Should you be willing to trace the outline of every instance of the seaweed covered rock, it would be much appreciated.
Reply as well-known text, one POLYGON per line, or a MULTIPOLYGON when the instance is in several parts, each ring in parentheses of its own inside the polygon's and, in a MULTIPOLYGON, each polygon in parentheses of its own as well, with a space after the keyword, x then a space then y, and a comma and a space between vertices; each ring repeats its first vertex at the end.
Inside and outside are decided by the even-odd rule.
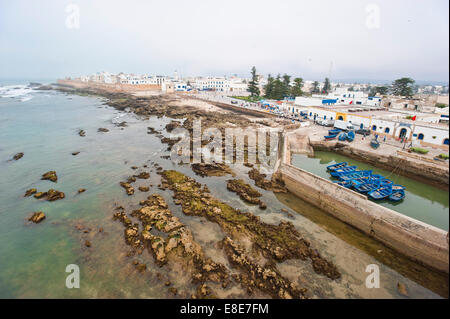
POLYGON ((233 238, 247 237, 252 241, 254 249, 261 251, 265 258, 272 260, 276 262, 280 262, 291 259, 311 260, 316 273, 322 274, 332 279, 336 279, 341 276, 335 265, 321 257, 317 251, 310 247, 310 243, 304 239, 290 222, 282 222, 278 225, 268 224, 260 221, 259 217, 246 212, 242 212, 211 196, 209 190, 193 179, 179 172, 172 170, 168 170, 161 173, 168 184, 170 189, 174 191, 174 199, 178 200, 182 207, 183 213, 187 215, 203 216, 209 220, 216 223, 228 234, 233 238))
POLYGON ((41 178, 41 180, 49 180, 53 182, 57 182, 58 178, 56 172, 54 171, 50 171, 48 172, 43 174, 41 178))
POLYGON ((34 212, 33 214, 28 220, 33 222, 35 223, 39 223, 46 218, 45 214, 44 213, 40 211, 41 212, 34 212))
POLYGON ((294 284, 280 274, 274 266, 261 266, 252 261, 246 254, 243 248, 232 240, 230 237, 227 237, 220 243, 225 252, 230 262, 239 268, 243 270, 242 274, 235 276, 236 280, 246 287, 248 292, 252 293, 254 289, 258 289, 269 294, 274 298, 281 299, 305 299, 306 289, 300 289, 294 284))
POLYGON ((37 191, 37 189, 36 188, 32 188, 30 189, 29 189, 25 192, 24 197, 28 197, 36 193, 37 191))
POLYGON ((228 165, 219 163, 195 163, 191 165, 192 170, 198 175, 203 176, 201 177, 210 176, 224 176, 229 174, 230 175, 235 176, 234 172, 231 169, 228 165))
POLYGON ((17 160, 21 159, 24 155, 24 154, 25 153, 21 152, 16 154, 13 156, 13 159, 17 161, 17 160))
POLYGON ((47 191, 47 200, 50 201, 54 201, 65 198, 65 194, 62 192, 52 189, 51 189, 47 191))
POLYGON ((236 179, 232 180, 228 180, 227 183, 227 189, 238 194, 242 200, 252 204, 256 204, 260 206, 260 208, 265 209, 266 205, 258 198, 262 196, 262 194, 257 191, 250 186, 249 184, 245 183, 245 181, 241 179, 237 180, 236 179))
POLYGON ((272 177, 271 181, 266 179, 266 174, 260 173, 256 168, 252 168, 248 173, 249 178, 255 181, 255 185, 265 190, 272 191, 278 193, 284 193, 288 192, 282 181, 277 179, 273 177, 272 177))
POLYGON ((140 172, 139 174, 133 175, 133 177, 141 179, 146 179, 150 178, 150 173, 146 172, 140 172))
POLYGON ((120 182, 120 186, 121 186, 125 189, 127 194, 130 196, 134 194, 134 189, 129 183, 125 182, 120 182))

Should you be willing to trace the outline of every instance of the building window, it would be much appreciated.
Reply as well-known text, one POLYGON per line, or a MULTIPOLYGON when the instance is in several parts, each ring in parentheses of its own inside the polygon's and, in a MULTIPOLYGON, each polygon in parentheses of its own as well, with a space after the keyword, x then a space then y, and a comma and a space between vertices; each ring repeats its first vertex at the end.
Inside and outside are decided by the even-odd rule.
POLYGON ((424 134, 420 133, 418 136, 419 141, 420 140, 423 140, 424 138, 424 134))
POLYGON ((400 138, 405 138, 407 133, 407 129, 403 128, 402 128, 399 135, 400 138))
POLYGON ((377 130, 377 126, 375 125, 373 125, 372 128, 373 131, 376 131, 377 130))
POLYGON ((384 131, 387 135, 390 131, 390 130, 387 126, 384 131))
POLYGON ((404 108, 407 108, 408 106, 408 104, 404 104, 404 108))
POLYGON ((339 115, 338 120, 344 120, 343 117, 344 116, 340 116, 339 115))
POLYGON ((444 145, 449 145, 449 138, 445 138, 443 142, 444 145))

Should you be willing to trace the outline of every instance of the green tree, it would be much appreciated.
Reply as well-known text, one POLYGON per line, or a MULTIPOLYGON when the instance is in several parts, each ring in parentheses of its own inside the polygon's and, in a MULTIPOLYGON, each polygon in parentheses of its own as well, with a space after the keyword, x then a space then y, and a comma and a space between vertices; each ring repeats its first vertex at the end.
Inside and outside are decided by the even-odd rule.
POLYGON ((331 84, 329 79, 327 78, 325 78, 324 86, 322 91, 324 92, 322 93, 328 94, 331 90, 331 84))
POLYGON ((374 96, 379 93, 381 96, 386 95, 388 94, 389 90, 390 89, 386 86, 375 86, 377 87, 372 87, 369 94, 370 96, 374 96))
POLYGON ((415 82, 413 79, 407 77, 403 77, 394 81, 392 84, 392 92, 394 95, 401 96, 409 97, 413 96, 413 86, 415 82))
POLYGON ((264 88, 265 94, 265 96, 267 99, 271 99, 273 94, 274 82, 274 78, 269 74, 267 79, 267 83, 264 88))
POLYGON ((258 87, 258 80, 255 66, 253 66, 251 70, 251 79, 249 82, 247 91, 250 92, 251 96, 254 97, 259 96, 260 92, 259 88, 258 87))
POLYGON ((319 87, 319 83, 318 81, 314 81, 313 83, 313 87, 311 91, 311 93, 318 93, 320 92, 319 87))
POLYGON ((294 80, 294 84, 292 88, 291 89, 291 93, 290 95, 294 97, 298 96, 302 96, 303 94, 302 87, 303 89, 303 79, 301 78, 295 78, 294 80))
POLYGON ((280 100, 284 98, 284 92, 285 90, 283 82, 281 79, 281 77, 279 73, 274 81, 272 94, 271 96, 271 100, 272 99, 280 100))
POLYGON ((290 94, 290 88, 291 76, 285 74, 284 73, 282 82, 283 84, 283 97, 291 95, 290 94))

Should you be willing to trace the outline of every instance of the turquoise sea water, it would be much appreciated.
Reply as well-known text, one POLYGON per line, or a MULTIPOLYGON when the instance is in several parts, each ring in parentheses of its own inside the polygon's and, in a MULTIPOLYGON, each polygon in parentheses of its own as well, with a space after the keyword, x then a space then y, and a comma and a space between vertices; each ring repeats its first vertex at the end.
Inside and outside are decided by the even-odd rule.
MULTIPOLYGON (((401 298, 396 289, 397 281, 405 283, 411 296, 425 298, 439 297, 425 284, 419 284, 406 274, 379 261, 361 247, 355 246, 328 231, 325 225, 318 225, 307 218, 306 210, 314 210, 307 205, 286 206, 272 193, 259 189, 268 208, 264 211, 255 206, 246 204, 226 189, 226 180, 231 177, 203 178, 195 175, 187 164, 182 166, 160 157, 167 154, 166 147, 155 135, 146 134, 148 125, 162 131, 170 119, 152 117, 148 120, 142 120, 127 112, 119 112, 105 105, 101 98, 69 95, 51 91, 33 91, 14 83, 1 83, 0 88, 0 298, 171 298, 164 283, 170 279, 179 290, 195 288, 182 270, 154 265, 152 256, 147 252, 132 258, 127 257, 128 247, 124 242, 122 224, 112 221, 114 205, 123 205, 129 211, 138 207, 138 202, 152 193, 159 193, 165 198, 174 214, 191 230, 207 256, 227 265, 225 256, 216 245, 225 236, 217 225, 202 218, 184 215, 179 206, 174 205, 170 191, 159 190, 156 186, 161 181, 150 163, 157 162, 166 169, 176 169, 207 185, 213 195, 233 206, 259 216, 263 222, 278 224, 281 220, 292 222, 302 235, 326 257, 333 261, 342 272, 342 280, 331 283, 326 277, 315 274, 310 264, 299 261, 288 261, 277 266, 282 274, 323 298, 401 298), (150 180, 140 180, 134 185, 137 193, 129 198, 118 184, 134 173, 130 166, 146 164, 151 175, 150 180), (373 262, 381 265, 383 287, 375 291, 365 289, 365 267, 373 262), (38 200, 32 197, 24 198, 23 194, 29 187, 44 191, 53 188, 66 193, 66 199, 53 202, 38 200), (69 264, 79 265, 81 273, 81 289, 67 289, 64 283, 68 274, 64 271, 69 264), (34 211, 43 211, 47 217, 41 224, 31 224, 26 220, 34 211), (58 173, 58 183, 40 180, 42 174, 53 169, 58 173), (136 259, 148 265, 145 273, 138 273, 132 263, 136 259), (154 185, 150 194, 137 191, 139 185, 154 185), (10 160, 17 152, 24 152, 24 157, 16 162, 10 160), (112 124, 126 120, 128 126, 123 129, 112 124), (287 209, 296 216, 288 217, 280 209, 287 209), (99 127, 110 129, 108 133, 96 132, 99 127), (86 130, 85 138, 78 135, 78 129, 86 130), (85 239, 93 243, 90 248, 85 247, 85 239), (78 194, 78 188, 86 188, 86 193, 78 194), (76 151, 81 152, 76 157, 70 154, 76 151)), ((238 177, 252 184, 247 175, 248 167, 233 167, 238 177)), ((424 270, 399 257, 398 262, 406 269, 414 269, 423 274, 424 270)), ((238 285, 220 293, 219 297, 230 297, 242 290, 238 285)), ((442 277, 426 272, 430 282, 439 281, 442 277)))
POLYGON ((449 230, 449 195, 447 191, 437 188, 401 175, 393 174, 386 170, 381 169, 336 153, 329 152, 317 151, 314 158, 310 158, 304 155, 294 154, 292 158, 292 164, 327 179, 336 180, 327 171, 326 166, 341 162, 347 162, 351 165, 355 165, 362 170, 373 170, 374 174, 380 174, 391 179, 394 183, 402 185, 406 187, 406 196, 404 200, 398 203, 395 203, 388 200, 376 201, 379 204, 408 216, 445 230, 449 230))

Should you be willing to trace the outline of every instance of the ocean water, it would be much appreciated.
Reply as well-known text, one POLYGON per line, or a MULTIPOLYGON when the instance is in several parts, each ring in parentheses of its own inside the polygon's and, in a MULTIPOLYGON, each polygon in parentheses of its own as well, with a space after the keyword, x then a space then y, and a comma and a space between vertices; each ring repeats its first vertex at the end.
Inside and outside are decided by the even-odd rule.
MULTIPOLYGON (((123 205, 128 211, 139 206, 138 202, 152 193, 159 193, 165 198, 174 214, 191 230, 207 256, 228 266, 225 256, 215 245, 225 236, 219 227, 202 218, 184 215, 179 206, 174 205, 170 191, 159 190, 156 186, 161 181, 150 163, 157 162, 166 169, 176 169, 207 185, 213 195, 233 206, 260 216, 262 221, 276 224, 283 220, 292 222, 299 232, 327 258, 333 261, 342 273, 342 280, 332 281, 315 273, 310 263, 292 259, 277 266, 282 274, 312 292, 315 298, 402 298, 395 289, 398 282, 406 284, 410 297, 423 298, 436 298, 447 295, 448 287, 444 277, 392 253, 388 249, 350 229, 314 219, 321 214, 310 206, 288 194, 282 196, 260 190, 268 207, 265 211, 241 201, 237 196, 226 189, 226 177, 196 177, 188 165, 179 165, 160 156, 168 154, 166 148, 155 135, 147 135, 148 125, 162 131, 170 119, 152 117, 148 120, 142 120, 130 113, 118 111, 105 105, 102 98, 71 95, 50 91, 38 91, 27 88, 25 83, 2 83, 0 87, 0 298, 171 298, 164 283, 170 279, 179 290, 193 291, 194 287, 180 269, 156 266, 147 250, 141 256, 127 257, 128 247, 124 242, 122 225, 112 220, 114 205, 123 205), (136 172, 130 168, 135 165, 141 167, 147 164, 151 175, 150 180, 139 180, 135 185, 136 195, 128 197, 118 183, 136 172), (50 202, 22 196, 29 187, 44 191, 53 188, 66 193, 66 199, 50 202), (380 289, 369 289, 365 286, 366 268, 370 264, 378 264, 382 275, 380 289), (80 267, 81 279, 79 289, 68 289, 65 284, 67 276, 66 266, 74 263, 80 267), (48 217, 38 225, 26 221, 34 211, 43 211, 48 217), (54 169, 58 176, 58 183, 40 180, 42 174, 54 169), (139 273, 131 263, 137 259, 147 265, 147 271, 139 273), (137 186, 153 184, 151 193, 139 193, 137 186), (24 157, 18 161, 10 160, 17 152, 24 152, 24 157), (280 212, 283 207, 295 215, 292 219, 280 212), (128 126, 122 129, 113 124, 126 120, 128 126), (107 133, 96 132, 99 127, 110 129, 107 133), (86 131, 85 138, 78 135, 80 128, 86 131), (86 239, 93 243, 90 248, 84 246, 86 239), (86 188, 86 193, 78 194, 78 188, 86 188), (384 251, 384 259, 377 256, 379 250, 384 251), (81 152, 76 157, 70 154, 76 151, 81 152), (348 235, 359 240, 348 240, 348 235)), ((247 175, 248 168, 235 165, 234 169, 238 177, 252 184, 247 175)), ((240 286, 234 285, 228 290, 220 291, 219 296, 225 298, 242 291, 240 286)))

